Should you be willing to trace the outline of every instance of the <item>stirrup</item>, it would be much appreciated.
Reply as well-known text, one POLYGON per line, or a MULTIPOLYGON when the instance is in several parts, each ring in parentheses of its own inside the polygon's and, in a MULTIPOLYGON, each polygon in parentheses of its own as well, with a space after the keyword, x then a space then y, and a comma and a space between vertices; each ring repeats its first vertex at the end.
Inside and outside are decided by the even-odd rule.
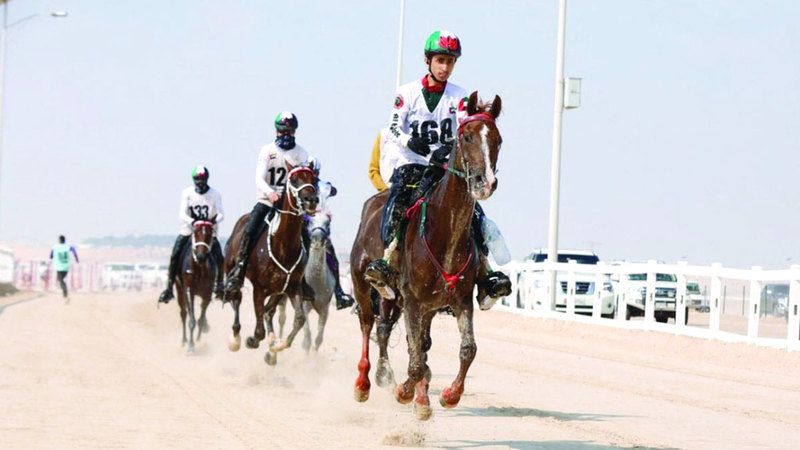
POLYGON ((391 286, 392 285, 392 281, 395 277, 395 271, 387 262, 382 259, 372 261, 367 267, 364 274, 365 280, 379 293, 381 297, 387 300, 393 300, 396 298, 394 290, 391 286))

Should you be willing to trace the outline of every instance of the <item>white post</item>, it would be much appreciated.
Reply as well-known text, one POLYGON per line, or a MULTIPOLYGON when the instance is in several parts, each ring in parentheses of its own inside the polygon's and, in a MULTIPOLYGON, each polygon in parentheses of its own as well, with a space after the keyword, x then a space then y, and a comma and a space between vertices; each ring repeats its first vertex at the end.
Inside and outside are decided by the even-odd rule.
MULTIPOLYGON (((6 43, 6 31, 8 23, 7 9, 8 5, 8 0, 0 0, 0 4, 2 4, 2 22, 0 22, 0 208, 2 204, 2 158, 4 135, 4 84, 6 65, 5 59, 6 43)), ((0 210, 0 219, 2 216, 2 211, 0 210)))
POLYGON ((686 266, 688 265, 687 261, 680 261, 676 264, 681 268, 677 275, 677 290, 675 298, 675 317, 676 331, 684 327, 685 327, 687 318, 687 300, 686 302, 687 277, 684 271, 686 266))
MULTIPOLYGON (((720 318, 721 310, 720 303, 722 287, 721 286, 721 277, 715 272, 711 279, 711 297, 709 300, 710 307, 709 330, 716 334, 720 329, 720 318)), ((722 263, 714 263, 710 266, 713 268, 722 268, 722 263)))
POLYGON ((761 304, 761 294, 762 284, 760 279, 762 267, 758 266, 751 266, 752 276, 750 284, 749 302, 749 306, 747 315, 748 319, 748 328, 747 335, 750 342, 754 342, 758 338, 761 304))
POLYGON ((601 318, 603 303, 602 305, 605 279, 605 263, 599 262, 597 266, 598 271, 595 275, 594 280, 594 294, 592 312, 592 317, 597 318, 601 318))
POLYGON ((617 302, 615 310, 615 319, 622 322, 626 321, 627 309, 627 292, 628 272, 622 269, 623 266, 618 266, 617 271, 619 277, 619 281, 617 285, 617 289, 616 298, 617 302))
POLYGON ((404 25, 405 0, 400 0, 400 9, 399 30, 397 60, 396 84, 396 88, 400 86, 402 73, 403 51, 404 25))
MULTIPOLYGON (((576 281, 576 275, 577 261, 571 259, 568 263, 568 267, 566 297, 566 304, 565 306, 567 315, 575 315, 575 303, 576 281)), ((561 283, 557 283, 557 289, 559 289, 558 293, 561 294, 561 283)))
POLYGON ((646 283, 645 308, 645 314, 644 321, 652 323, 655 319, 655 300, 656 280, 657 276, 656 273, 657 267, 656 269, 657 260, 648 260, 647 265, 646 283))
MULTIPOLYGON (((557 263, 558 224, 560 187, 560 172, 562 120, 564 101, 564 59, 566 16, 566 0, 559 0, 559 17, 556 62, 554 114, 552 145, 550 195, 549 229, 548 250, 548 260, 552 263, 557 263)), ((550 296, 551 310, 555 310, 555 301, 558 290, 556 286, 557 282, 556 271, 550 271, 550 296)))
POLYGON ((787 350, 800 350, 800 265, 792 265, 791 268, 793 273, 790 285, 789 300, 787 306, 788 321, 787 340, 787 350))

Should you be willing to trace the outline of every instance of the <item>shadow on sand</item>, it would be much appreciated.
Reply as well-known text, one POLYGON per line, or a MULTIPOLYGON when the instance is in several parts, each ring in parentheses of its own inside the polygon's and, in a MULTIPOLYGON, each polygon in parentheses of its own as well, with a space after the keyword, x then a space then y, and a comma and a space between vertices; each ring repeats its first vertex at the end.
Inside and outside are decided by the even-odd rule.
POLYGON ((561 421, 600 421, 608 418, 631 417, 627 416, 602 414, 574 413, 566 413, 554 411, 549 411, 530 408, 506 407, 498 407, 491 406, 484 408, 462 408, 453 412, 455 416, 503 417, 527 417, 550 418, 561 421))
POLYGON ((610 445, 595 444, 590 441, 541 441, 537 442, 533 441, 498 441, 460 441, 445 443, 427 442, 426 445, 430 445, 442 448, 453 449, 471 449, 487 447, 503 447, 520 450, 604 450, 625 449, 648 450, 676 450, 678 449, 646 447, 642 446, 622 447, 610 445))
POLYGON ((5 304, 0 304, 0 315, 3 315, 2 314, 6 308, 17 305, 18 304, 27 302, 43 297, 44 294, 35 294, 33 296, 21 299, 5 304))

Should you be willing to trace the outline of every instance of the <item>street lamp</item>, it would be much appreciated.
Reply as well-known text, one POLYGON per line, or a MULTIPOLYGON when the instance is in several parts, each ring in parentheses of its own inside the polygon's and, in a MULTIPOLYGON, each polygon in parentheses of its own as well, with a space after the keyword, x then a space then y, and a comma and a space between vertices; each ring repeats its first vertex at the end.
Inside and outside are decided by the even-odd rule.
MULTIPOLYGON (((0 6, 2 6, 2 20, 0 28, 0 188, 2 185, 2 155, 4 132, 4 85, 6 64, 5 61, 6 37, 7 31, 16 26, 28 20, 44 14, 38 13, 32 14, 22 18, 12 23, 8 24, 8 4, 10 0, 0 0, 0 6)), ((54 18, 64 18, 68 16, 68 12, 61 10, 54 10, 48 14, 54 18)), ((2 203, 0 196, 0 206, 2 203)))

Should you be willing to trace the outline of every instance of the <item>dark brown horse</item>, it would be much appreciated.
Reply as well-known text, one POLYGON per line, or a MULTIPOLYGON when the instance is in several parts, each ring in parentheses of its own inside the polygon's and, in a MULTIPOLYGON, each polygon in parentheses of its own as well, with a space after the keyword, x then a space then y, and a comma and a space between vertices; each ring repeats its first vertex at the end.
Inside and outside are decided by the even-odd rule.
POLYGON ((189 325, 188 353, 194 353, 194 331, 196 323, 194 308, 194 296, 201 296, 201 313, 198 322, 199 327, 197 335, 198 342, 202 333, 208 331, 209 327, 206 317, 206 310, 211 300, 216 270, 221 270, 222 261, 212 261, 211 247, 213 243, 214 227, 216 216, 207 221, 203 220, 195 221, 193 225, 192 244, 191 249, 187 246, 181 258, 181 269, 176 279, 177 296, 183 327, 183 334, 182 345, 187 344, 186 329, 186 319, 188 313, 189 325))
MULTIPOLYGON (((253 285, 253 301, 256 320, 254 335, 247 338, 246 345, 250 348, 258 348, 261 342, 269 332, 269 352, 264 356, 268 364, 275 364, 277 352, 289 347, 306 320, 302 306, 302 279, 308 253, 302 241, 303 214, 313 215, 318 204, 317 179, 313 170, 305 167, 298 167, 291 170, 287 177, 286 188, 266 231, 261 234, 249 256, 248 267, 246 275, 253 285), (272 321, 276 306, 284 294, 290 298, 295 311, 293 328, 285 341, 276 342, 272 321), (267 330, 263 327, 267 312, 267 330)), ((248 215, 244 215, 237 222, 226 247, 225 269, 227 274, 234 265, 234 256, 237 252, 248 215)), ((240 294, 229 299, 235 312, 235 319, 232 327, 233 333, 228 343, 230 351, 238 351, 241 345, 239 314, 240 294)))
MULTIPOLYGON (((386 346, 393 321, 397 319, 397 307, 402 308, 406 323, 409 358, 408 379, 395 389, 395 398, 403 404, 413 400, 418 419, 425 420, 432 415, 427 391, 431 374, 427 361, 427 351, 431 348, 430 329, 431 321, 440 307, 451 306, 461 331, 460 369, 453 383, 440 394, 440 403, 447 408, 456 407, 464 390, 464 380, 476 353, 473 329, 473 293, 478 265, 477 251, 469 228, 476 201, 488 199, 497 187, 496 166, 501 140, 495 121, 501 110, 501 99, 497 96, 491 104, 479 103, 477 92, 472 92, 467 107, 468 116, 461 122, 456 143, 444 178, 422 199, 409 210, 409 219, 401 246, 397 284, 398 297, 395 301, 380 300, 380 322, 378 336, 380 348, 379 372, 389 366, 386 346)), ((371 299, 375 294, 363 276, 369 261, 381 257, 383 251, 379 228, 382 208, 387 194, 380 193, 367 200, 362 211, 362 220, 351 254, 352 278, 355 296, 359 304, 362 336, 362 353, 358 368, 359 374, 355 384, 355 397, 359 401, 368 400, 370 385, 369 336, 374 323, 374 313, 371 299)), ((377 373, 379 385, 384 374, 377 373)))

